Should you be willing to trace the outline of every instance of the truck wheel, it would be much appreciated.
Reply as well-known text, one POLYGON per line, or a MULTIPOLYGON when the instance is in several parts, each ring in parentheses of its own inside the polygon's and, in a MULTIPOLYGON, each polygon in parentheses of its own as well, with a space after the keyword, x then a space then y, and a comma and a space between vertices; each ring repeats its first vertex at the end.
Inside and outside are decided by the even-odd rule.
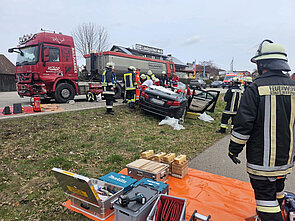
POLYGON ((70 100, 74 100, 73 99, 75 95, 75 91, 73 87, 69 84, 65 83, 61 83, 56 87, 55 94, 55 100, 59 103, 65 103, 70 100))
POLYGON ((114 98, 117 99, 121 98, 122 90, 121 86, 118 84, 117 83, 115 87, 114 90, 115 88, 115 93, 114 98))
POLYGON ((86 95, 86 100, 89 102, 94 102, 96 99, 96 95, 93 93, 89 91, 88 91, 86 95))

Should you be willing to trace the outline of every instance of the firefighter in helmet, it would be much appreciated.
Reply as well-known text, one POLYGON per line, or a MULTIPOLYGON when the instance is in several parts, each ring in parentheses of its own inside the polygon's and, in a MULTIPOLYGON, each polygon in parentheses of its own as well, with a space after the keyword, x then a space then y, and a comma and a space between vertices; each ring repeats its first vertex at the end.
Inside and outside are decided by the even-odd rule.
POLYGON ((155 77, 155 76, 151 70, 148 70, 147 74, 146 75, 147 79, 145 80, 149 80, 155 77))
POLYGON ((224 97, 224 101, 226 102, 226 106, 222 115, 220 129, 215 132, 220 133, 225 133, 227 128, 229 119, 231 118, 231 128, 232 128, 234 124, 234 120, 237 113, 242 95, 242 90, 240 87, 241 82, 240 81, 238 77, 234 77, 231 81, 232 82, 232 86, 228 89, 224 97))
POLYGON ((129 66, 128 70, 129 71, 124 74, 124 82, 126 94, 126 98, 129 108, 135 109, 136 94, 137 84, 135 75, 136 71, 136 68, 133 66, 129 66))
POLYGON ((166 87, 170 86, 169 85, 169 81, 166 71, 162 71, 162 76, 160 80, 161 82, 161 86, 166 87))
POLYGON ((109 114, 114 115, 113 106, 114 97, 115 93, 114 88, 116 82, 116 78, 114 73, 113 72, 114 67, 114 63, 108 62, 110 63, 106 63, 106 68, 102 75, 102 80, 103 94, 105 98, 106 102, 106 113, 109 114))
POLYGON ((246 77, 244 80, 244 89, 245 91, 252 82, 253 82, 252 77, 248 76, 250 77, 246 77))
POLYGON ((284 47, 269 40, 264 40, 260 45, 255 56, 250 60, 257 65, 257 69, 260 76, 248 87, 243 97, 235 120, 235 124, 232 133, 229 148, 229 156, 235 164, 240 163, 240 161, 237 157, 246 144, 247 166, 247 171, 249 175, 251 184, 254 191, 256 201, 257 213, 262 221, 283 221, 280 206, 284 197, 284 183, 287 175, 291 172, 294 165, 295 153, 294 131, 295 117, 295 81, 292 81, 284 72, 291 71, 287 61, 287 56, 284 47))

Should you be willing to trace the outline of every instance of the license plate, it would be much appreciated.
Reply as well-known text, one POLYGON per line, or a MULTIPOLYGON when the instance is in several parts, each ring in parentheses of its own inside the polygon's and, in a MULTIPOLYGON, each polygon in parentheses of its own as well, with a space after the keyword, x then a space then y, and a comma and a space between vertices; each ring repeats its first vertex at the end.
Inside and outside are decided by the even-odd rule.
POLYGON ((153 98, 149 99, 152 101, 150 102, 160 105, 164 105, 164 101, 153 98))

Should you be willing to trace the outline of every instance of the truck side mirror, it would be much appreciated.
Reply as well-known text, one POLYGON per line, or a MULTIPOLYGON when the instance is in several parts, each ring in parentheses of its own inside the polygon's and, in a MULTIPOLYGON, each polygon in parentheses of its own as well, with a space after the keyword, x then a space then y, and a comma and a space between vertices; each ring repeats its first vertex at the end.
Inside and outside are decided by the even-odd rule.
POLYGON ((49 60, 49 48, 45 48, 43 54, 44 52, 44 62, 48 62, 49 60))

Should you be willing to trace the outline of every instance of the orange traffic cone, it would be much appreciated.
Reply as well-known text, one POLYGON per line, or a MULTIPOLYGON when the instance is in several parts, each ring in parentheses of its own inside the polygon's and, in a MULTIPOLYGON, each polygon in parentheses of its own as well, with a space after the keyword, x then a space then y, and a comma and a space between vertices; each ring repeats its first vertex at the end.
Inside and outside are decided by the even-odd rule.
POLYGON ((40 97, 34 97, 33 111, 36 112, 41 112, 41 104, 40 97))

